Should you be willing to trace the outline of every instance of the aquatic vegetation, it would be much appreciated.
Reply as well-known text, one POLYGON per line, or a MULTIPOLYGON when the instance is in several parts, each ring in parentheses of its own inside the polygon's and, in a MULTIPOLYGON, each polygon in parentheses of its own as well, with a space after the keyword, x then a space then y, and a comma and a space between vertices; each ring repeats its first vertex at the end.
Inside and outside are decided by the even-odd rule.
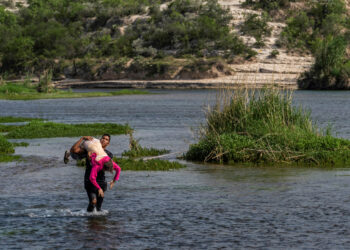
POLYGON ((228 162, 233 163, 240 162, 263 163, 305 163, 313 165, 339 165, 350 164, 350 141, 331 136, 330 129, 322 130, 312 123, 309 112, 292 105, 292 92, 268 89, 257 92, 245 90, 224 91, 217 98, 216 104, 208 110, 206 117, 207 122, 201 129, 199 142, 190 146, 189 151, 184 155, 187 160, 222 162, 228 162))
POLYGON ((15 152, 14 147, 12 143, 8 141, 4 137, 0 135, 0 154, 11 154, 15 152))
POLYGON ((15 147, 28 147, 29 145, 29 143, 25 142, 14 142, 11 144, 15 147))
MULTIPOLYGON (((116 156, 113 160, 121 167, 122 171, 126 170, 133 171, 166 171, 178 169, 187 167, 186 166, 177 162, 171 162, 167 160, 155 159, 147 160, 143 160, 141 159, 137 160, 130 158, 116 158, 116 156)), ((84 159, 76 161, 76 165, 80 167, 85 167, 86 165, 85 159, 84 159)))
MULTIPOLYGON (((73 92, 70 90, 62 90, 52 89, 48 92, 41 92, 37 90, 37 84, 28 85, 24 83, 7 83, 0 86, 0 99, 15 100, 24 100, 47 99, 70 98, 76 98, 99 97, 115 96, 122 95, 129 95, 150 94, 150 91, 140 90, 121 90, 109 92, 95 92, 81 93, 73 92)), ((39 88, 43 88, 42 86, 39 88)))
POLYGON ((156 156, 168 153, 171 151, 164 149, 159 149, 142 147, 139 143, 139 140, 134 139, 133 135, 133 131, 130 130, 129 133, 129 146, 130 150, 122 152, 122 156, 126 156, 130 158, 142 157, 147 156, 156 156))
POLYGON ((17 128, 19 126, 13 125, 8 125, 0 124, 0 133, 8 132, 17 128))
POLYGON ((139 149, 133 150, 124 151, 122 154, 122 156, 126 156, 131 158, 149 156, 156 156, 168 153, 171 151, 164 149, 149 148, 141 147, 139 149))
POLYGON ((11 161, 20 159, 20 156, 15 155, 11 155, 15 152, 14 147, 17 146, 8 141, 1 135, 0 136, 0 162, 9 162, 11 161))
POLYGON ((0 154, 0 162, 9 162, 21 159, 22 158, 18 155, 2 154, 0 154))
POLYGON ((6 133, 6 138, 12 139, 27 138, 41 138, 64 137, 71 137, 87 135, 95 136, 105 134, 103 133, 108 133, 113 135, 118 134, 127 134, 131 129, 128 125, 124 125, 108 123, 77 124, 67 124, 48 122, 37 121, 33 121, 23 126, 18 126, 7 134, 6 133))
POLYGON ((127 159, 123 158, 114 158, 114 161, 118 163, 122 170, 143 171, 165 171, 183 168, 187 167, 186 166, 177 162, 172 162, 165 160, 158 159, 144 160, 140 159, 140 160, 127 159))

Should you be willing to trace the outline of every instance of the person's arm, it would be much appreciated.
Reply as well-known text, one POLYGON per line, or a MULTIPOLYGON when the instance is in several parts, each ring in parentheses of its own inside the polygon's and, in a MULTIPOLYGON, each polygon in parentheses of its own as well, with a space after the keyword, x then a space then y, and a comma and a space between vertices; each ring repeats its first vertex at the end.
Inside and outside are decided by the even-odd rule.
POLYGON ((116 181, 119 180, 119 176, 120 176, 121 169, 118 165, 117 163, 113 162, 113 167, 116 172, 113 180, 109 183, 110 185, 110 189, 112 189, 116 181))
POLYGON ((81 148, 81 145, 84 140, 90 140, 94 139, 90 136, 85 136, 81 137, 71 148, 70 151, 71 153, 80 155, 86 153, 85 149, 81 148))

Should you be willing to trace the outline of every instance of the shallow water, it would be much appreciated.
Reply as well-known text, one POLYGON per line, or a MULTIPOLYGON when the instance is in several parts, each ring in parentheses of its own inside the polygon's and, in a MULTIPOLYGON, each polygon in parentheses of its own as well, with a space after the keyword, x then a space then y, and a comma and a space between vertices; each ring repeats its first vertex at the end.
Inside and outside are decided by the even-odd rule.
MULTIPOLYGON (((86 214, 87 199, 83 186, 84 169, 74 166, 74 161, 64 166, 62 159, 64 150, 72 145, 79 138, 54 138, 50 139, 20 140, 30 142, 30 147, 17 147, 16 152, 24 156, 27 161, 16 163, 1 163, 0 180, 0 248, 68 249, 89 248, 144 249, 148 248, 163 249, 175 248, 188 249, 205 249, 228 248, 240 249, 259 248, 278 249, 282 248, 329 249, 339 249, 350 248, 350 171, 346 168, 336 170, 311 168, 264 168, 258 167, 199 165, 188 163, 188 168, 170 172, 140 172, 124 171, 114 190, 107 191, 102 214, 86 214)), ((60 122, 128 122, 135 130, 135 138, 141 138, 141 145, 169 149, 174 153, 186 151, 189 144, 195 140, 190 127, 196 128, 204 119, 203 108, 215 98, 216 91, 199 90, 195 91, 157 91, 160 95, 130 96, 64 100, 0 101, 1 115, 38 117, 60 122)), ((350 92, 315 92, 296 91, 295 104, 302 104, 311 109, 313 118, 324 128, 331 121, 339 136, 350 139, 350 92)), ((113 136, 109 150, 118 155, 128 147, 128 138, 124 136, 113 136)))

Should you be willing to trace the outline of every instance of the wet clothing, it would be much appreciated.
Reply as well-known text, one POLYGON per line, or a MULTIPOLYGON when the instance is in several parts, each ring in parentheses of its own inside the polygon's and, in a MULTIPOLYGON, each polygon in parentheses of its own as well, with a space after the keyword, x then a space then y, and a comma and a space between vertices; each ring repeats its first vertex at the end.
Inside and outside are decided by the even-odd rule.
MULTIPOLYGON (((87 152, 85 153, 80 155, 76 154, 71 154, 72 158, 76 160, 86 159, 86 166, 84 178, 84 186, 88 196, 89 200, 89 204, 87 210, 88 212, 92 212, 94 208, 94 204, 93 206, 92 201, 95 197, 97 200, 96 208, 98 212, 99 210, 100 212, 103 201, 103 197, 98 196, 98 189, 93 185, 89 179, 91 173, 92 167, 91 163, 88 156, 87 152)), ((107 190, 107 183, 105 179, 105 172, 103 171, 99 171, 96 177, 96 181, 100 187, 101 187, 104 192, 107 190)), ((112 160, 113 156, 113 155, 110 151, 106 150, 105 151, 112 160)))
MULTIPOLYGON (((103 170, 104 164, 111 160, 112 159, 108 156, 106 156, 101 159, 97 161, 97 157, 96 153, 93 153, 91 156, 91 164, 92 166, 90 175, 89 179, 92 184, 98 189, 102 188, 98 185, 97 179, 98 173, 103 172, 105 172, 103 170)), ((113 168, 116 172, 116 173, 113 180, 115 181, 119 180, 120 173, 121 169, 115 162, 111 162, 113 163, 113 168)))

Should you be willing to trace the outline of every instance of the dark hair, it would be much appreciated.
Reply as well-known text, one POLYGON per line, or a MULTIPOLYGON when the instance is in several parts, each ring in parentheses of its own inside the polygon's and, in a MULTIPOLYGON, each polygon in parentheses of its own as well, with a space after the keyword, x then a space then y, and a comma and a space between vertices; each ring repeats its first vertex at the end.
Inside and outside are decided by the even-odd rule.
POLYGON ((108 136, 109 138, 109 142, 111 139, 111 135, 106 133, 107 134, 103 134, 101 138, 105 137, 103 136, 108 136))
POLYGON ((113 162, 111 158, 110 160, 105 163, 104 162, 103 168, 105 171, 109 171, 112 172, 113 170, 113 162))

